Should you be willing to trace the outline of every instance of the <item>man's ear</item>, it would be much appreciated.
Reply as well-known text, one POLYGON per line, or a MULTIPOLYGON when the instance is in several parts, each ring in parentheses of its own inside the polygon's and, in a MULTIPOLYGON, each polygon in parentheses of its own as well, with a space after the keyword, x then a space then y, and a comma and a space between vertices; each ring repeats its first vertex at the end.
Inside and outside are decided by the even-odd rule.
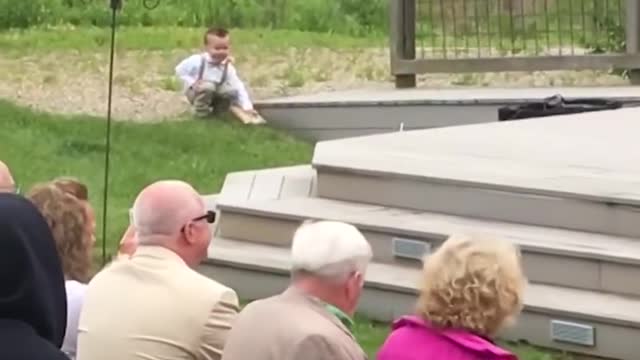
POLYGON ((360 272, 356 271, 354 274, 354 278, 359 286, 361 287, 364 286, 365 278, 364 280, 364 275, 360 272))
POLYGON ((193 223, 187 223, 189 224, 185 225, 183 233, 185 241, 187 244, 192 245, 197 241, 195 236, 193 223))
POLYGON ((350 286, 361 286, 363 283, 364 282, 363 277, 361 273, 357 271, 354 271, 349 275, 348 282, 350 286))

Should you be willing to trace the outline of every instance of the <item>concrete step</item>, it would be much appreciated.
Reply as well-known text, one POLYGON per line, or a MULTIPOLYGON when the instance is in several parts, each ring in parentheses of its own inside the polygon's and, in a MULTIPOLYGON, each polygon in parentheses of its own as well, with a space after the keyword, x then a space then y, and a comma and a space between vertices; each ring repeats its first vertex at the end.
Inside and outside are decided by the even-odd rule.
POLYGON ((317 193, 320 197, 467 216, 640 238, 640 150, 636 134, 640 133, 640 107, 616 110, 507 122, 422 130, 322 142, 316 145, 313 164, 318 173, 317 193))
POLYGON ((314 169, 309 165, 294 166, 255 170, 251 170, 231 173, 226 176, 224 183, 218 198, 222 201, 237 201, 258 200, 281 199, 290 197, 313 196, 316 190, 315 186, 316 174, 314 169))
POLYGON ((627 105, 640 104, 640 97, 635 87, 595 88, 586 88, 521 88, 507 89, 485 88, 429 89, 409 89, 401 90, 390 88, 336 91, 263 100, 256 103, 256 107, 268 120, 270 125, 282 128, 300 137, 316 141, 392 132, 402 128, 406 130, 431 128, 493 122, 498 121, 498 108, 507 105, 518 105, 530 102, 538 102, 547 97, 560 94, 568 99, 601 98, 620 101, 627 105))
POLYGON ((521 247, 527 276, 534 282, 579 288, 605 292, 640 296, 640 241, 630 238, 588 233, 503 222, 489 221, 425 212, 406 210, 373 205, 351 203, 327 199, 298 197, 278 200, 237 202, 218 202, 218 209, 222 212, 217 234, 222 237, 284 247, 289 246, 292 235, 301 222, 307 219, 323 219, 344 221, 354 224, 363 232, 372 245, 376 262, 418 267, 423 254, 428 253, 452 234, 476 232, 490 233, 509 239, 521 247))
MULTIPOLYGON (((535 345, 588 355, 625 360, 637 360, 637 340, 640 336, 640 300, 628 297, 531 283, 527 290, 524 311, 516 326, 502 334, 503 339, 524 340, 535 345)), ((288 272, 290 265, 288 248, 217 238, 212 243, 208 261, 199 269, 202 273, 235 289, 242 299, 255 299, 267 297, 278 293, 285 289, 289 280, 288 272)), ((372 263, 369 268, 366 277, 365 289, 358 310, 372 320, 390 321, 401 315, 411 313, 415 302, 420 275, 419 269, 399 265, 372 263)))
POLYGON ((206 209, 209 210, 215 211, 217 208, 217 203, 219 195, 220 194, 208 194, 206 195, 202 195, 202 199, 204 200, 206 209))

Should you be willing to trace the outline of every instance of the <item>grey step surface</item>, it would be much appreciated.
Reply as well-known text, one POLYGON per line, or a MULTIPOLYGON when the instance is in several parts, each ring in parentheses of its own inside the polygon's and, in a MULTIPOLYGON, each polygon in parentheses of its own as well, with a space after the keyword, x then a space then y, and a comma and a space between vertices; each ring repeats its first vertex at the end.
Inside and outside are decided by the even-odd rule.
MULTIPOLYGON (((625 360, 637 360, 637 339, 640 335, 640 302, 627 297, 535 284, 531 284, 527 289, 525 300, 525 309, 516 326, 503 334, 504 339, 525 340, 535 345, 592 355, 625 360), (551 336, 551 323, 556 321, 579 324, 582 328, 583 340, 593 340, 593 346, 578 345, 556 341, 551 336)), ((289 250, 285 248, 217 238, 212 242, 208 261, 199 269, 202 273, 235 289, 242 299, 254 299, 267 297, 281 292, 288 284, 288 272, 290 265, 289 250)), ((411 313, 415 301, 421 274, 418 269, 387 264, 372 263, 368 269, 363 296, 358 311, 375 320, 390 321, 404 314, 411 313)))
POLYGON ((344 90, 275 98, 256 102, 260 107, 319 105, 337 104, 350 105, 390 104, 398 105, 409 104, 450 104, 454 105, 475 104, 503 104, 517 102, 526 102, 539 101, 544 98, 559 94, 568 99, 599 98, 618 100, 624 102, 640 102, 640 91, 637 87, 629 86, 622 86, 618 87, 569 87, 507 88, 495 88, 479 87, 439 89, 401 89, 389 88, 344 90))
POLYGON ((425 129, 493 122, 498 120, 498 105, 435 105, 413 105, 409 104, 401 105, 336 105, 314 105, 282 107, 267 107, 259 109, 261 113, 268 121, 270 125, 284 130, 295 136, 315 142, 319 141, 364 136, 408 130, 425 129))
POLYGON ((640 151, 637 135, 640 131, 640 108, 624 109, 517 121, 413 131, 323 142, 317 143, 312 164, 318 172, 317 193, 320 197, 447 213, 626 236, 640 237, 640 151))
POLYGON ((315 172, 310 165, 295 166, 237 172, 228 174, 218 197, 218 201, 227 202, 234 201, 281 199, 290 197, 311 196, 315 194, 316 186, 316 179, 315 172))
POLYGON ((433 213, 390 208, 373 205, 351 203, 326 199, 297 197, 279 200, 235 202, 219 202, 218 207, 221 212, 218 236, 282 247, 288 247, 295 229, 306 219, 319 219, 345 221, 358 227, 371 243, 376 262, 398 264, 414 267, 418 265, 422 255, 434 249, 452 234, 479 233, 493 234, 510 240, 521 246, 526 274, 532 281, 599 291, 640 296, 640 258, 640 241, 632 238, 605 235, 493 221, 487 221, 433 213))
POLYGON ((259 102, 255 105, 272 126, 282 128, 298 136, 314 141, 326 140, 393 132, 401 128, 405 130, 422 129, 492 122, 498 121, 498 107, 506 105, 515 105, 539 100, 559 93, 569 99, 598 97, 621 101, 629 105, 640 103, 640 92, 634 87, 608 87, 606 88, 556 88, 510 89, 471 88, 461 89, 388 89, 339 91, 270 99, 259 102))

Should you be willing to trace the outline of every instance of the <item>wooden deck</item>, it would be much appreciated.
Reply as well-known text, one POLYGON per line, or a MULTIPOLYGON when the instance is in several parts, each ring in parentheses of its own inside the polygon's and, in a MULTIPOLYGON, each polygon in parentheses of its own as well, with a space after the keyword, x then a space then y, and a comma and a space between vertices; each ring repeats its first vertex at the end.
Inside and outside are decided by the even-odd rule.
POLYGON ((549 195, 575 196, 638 205, 640 201, 640 143, 637 138, 640 133, 640 107, 617 110, 471 126, 407 132, 318 143, 312 163, 317 167, 341 168, 345 171, 408 178, 440 179, 451 182, 549 195))
MULTIPOLYGON (((389 208, 381 206, 353 203, 317 198, 294 197, 286 199, 223 203, 217 205, 224 213, 233 212, 279 219, 291 219, 296 225, 307 219, 327 219, 347 222, 366 230, 432 239, 438 241, 442 241, 452 234, 462 234, 478 232, 493 234, 510 240, 519 245, 524 249, 550 254, 577 256, 587 259, 605 260, 625 264, 640 265, 640 242, 635 238, 613 236, 495 221, 488 221, 434 213, 389 208)), ((282 246, 290 246, 291 235, 279 239, 282 246)), ((223 236, 230 236, 223 230, 223 236)), ((640 295, 640 283, 637 294, 640 295)))
POLYGON ((343 221, 356 225, 369 240, 373 249, 375 262, 415 267, 420 266, 421 253, 410 254, 410 258, 396 253, 393 246, 394 238, 406 239, 418 244, 413 251, 422 251, 426 254, 435 249, 450 235, 477 233, 494 235, 512 241, 522 249, 526 273, 531 281, 598 291, 640 296, 640 284, 635 284, 634 279, 640 276, 640 243, 636 239, 493 221, 487 221, 447 215, 398 209, 313 198, 291 198, 286 199, 218 205, 222 213, 218 236, 281 247, 288 247, 296 229, 305 219, 319 219, 343 221))
POLYGON ((313 162, 319 174, 317 192, 320 197, 476 217, 635 237, 640 237, 640 147, 636 139, 640 124, 640 107, 617 110, 517 121, 417 131, 324 142, 317 144, 313 162))
POLYGON ((498 108, 505 105, 513 105, 542 100, 543 98, 559 94, 571 99, 590 98, 603 98, 622 101, 626 105, 640 104, 640 89, 632 87, 610 87, 606 88, 549 88, 515 89, 465 88, 457 89, 415 89, 405 90, 387 89, 339 91, 270 99, 258 102, 256 106, 269 122, 273 126, 287 130, 297 136, 314 141, 328 140, 398 131, 401 128, 405 130, 423 129, 483 123, 498 121, 498 108))
POLYGON ((508 339, 525 340, 535 345, 589 355, 628 360, 637 360, 637 341, 640 331, 640 245, 640 185, 640 107, 619 110, 527 120, 410 131, 317 143, 312 166, 307 165, 230 174, 216 202, 220 217, 208 262, 201 271, 236 289, 242 298, 259 298, 275 294, 288 285, 289 247, 294 231, 305 219, 324 219, 350 222, 359 228, 370 243, 374 254, 359 311, 371 318, 388 321, 413 310, 422 257, 431 253, 450 235, 464 233, 484 233, 506 238, 521 248, 524 270, 530 282, 525 298, 525 310, 515 327, 503 335, 508 339))
POLYGON ((219 198, 220 202, 227 202, 257 200, 282 199, 290 197, 305 197, 315 195, 315 172, 310 165, 303 165, 299 166, 286 167, 252 171, 246 171, 228 174, 223 185, 219 198))

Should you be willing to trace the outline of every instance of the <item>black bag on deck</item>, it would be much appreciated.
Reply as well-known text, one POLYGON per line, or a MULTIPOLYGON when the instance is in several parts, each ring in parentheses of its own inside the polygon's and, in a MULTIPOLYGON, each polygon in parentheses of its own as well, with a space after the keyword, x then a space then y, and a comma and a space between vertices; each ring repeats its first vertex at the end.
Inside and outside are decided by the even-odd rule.
POLYGON ((555 95, 545 99, 541 102, 527 103, 522 105, 508 106, 503 106, 498 109, 498 115, 499 121, 505 121, 541 117, 588 112, 617 109, 622 107, 621 101, 615 101, 595 98, 591 99, 569 100, 564 99, 561 95, 555 95))

